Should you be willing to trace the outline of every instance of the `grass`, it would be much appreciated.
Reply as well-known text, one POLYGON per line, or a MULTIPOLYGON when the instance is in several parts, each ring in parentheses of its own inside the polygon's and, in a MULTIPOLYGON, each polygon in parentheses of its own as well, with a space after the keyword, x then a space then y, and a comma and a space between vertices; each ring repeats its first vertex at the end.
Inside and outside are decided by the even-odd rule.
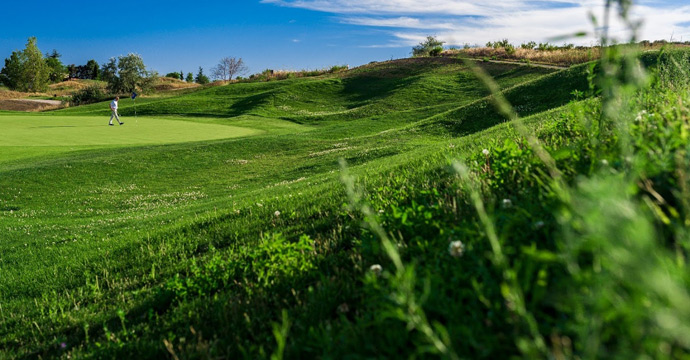
MULTIPOLYGON (((50 128, 45 136, 25 137, 25 142, 40 146, 0 146, 0 272, 0 357, 187 358, 229 357, 344 358, 436 357, 614 357, 645 353, 670 358, 686 356, 689 347, 680 319, 687 319, 685 266, 687 217, 685 187, 686 85, 670 60, 660 61, 656 56, 645 59, 656 71, 654 84, 625 94, 635 116, 646 111, 625 135, 610 136, 599 117, 608 97, 595 97, 587 77, 599 71, 587 65, 561 71, 490 63, 479 64, 494 78, 529 130, 543 143, 564 175, 563 182, 555 182, 520 134, 493 109, 491 95, 460 59, 412 59, 374 64, 342 73, 278 81, 243 83, 186 91, 178 96, 137 99, 140 126, 106 127, 106 102, 35 115, 0 114, 21 136, 35 126, 57 123, 78 128, 50 128), (468 165, 471 175, 461 182, 452 165, 457 159, 468 165), (462 242, 462 257, 449 254, 449 243, 462 242), (159 123, 178 128, 184 133, 163 130, 159 123), (233 138, 242 128, 258 132, 233 138), (634 150, 619 151, 627 138, 634 150), (640 281, 644 274, 655 274, 651 280, 640 281), (625 170, 633 162, 640 171, 625 170)), ((126 118, 133 114, 133 105, 125 100, 120 105, 126 118)), ((687 52, 672 58, 685 65, 687 52)))
MULTIPOLYGON (((459 50, 447 50, 441 55, 454 57, 460 55, 478 59, 505 60, 566 67, 585 63, 600 59, 602 55, 602 51, 600 47, 556 47, 544 50, 536 48, 531 49, 514 46, 509 50, 504 47, 478 47, 459 50)), ((680 48, 686 46, 685 44, 674 44, 656 43, 640 43, 641 51, 658 51, 664 48, 680 48)))
POLYGON ((154 89, 157 91, 176 91, 182 89, 192 88, 199 87, 199 85, 195 83, 190 83, 177 79, 165 77, 159 77, 154 85, 154 89))
MULTIPOLYGON (((62 149, 69 150, 84 147, 119 147, 164 144, 234 138, 259 134, 263 131, 243 127, 213 124, 208 124, 182 120, 172 120, 146 117, 136 118, 121 118, 126 122, 124 126, 119 126, 114 119, 115 128, 107 126, 109 117, 79 117, 57 116, 43 117, 20 115, 4 116, 0 119, 0 124, 5 130, 6 137, 0 140, 0 147, 20 147, 25 148, 48 147, 46 153, 55 149, 62 149)), ((0 161, 7 160, 4 156, 0 161)))

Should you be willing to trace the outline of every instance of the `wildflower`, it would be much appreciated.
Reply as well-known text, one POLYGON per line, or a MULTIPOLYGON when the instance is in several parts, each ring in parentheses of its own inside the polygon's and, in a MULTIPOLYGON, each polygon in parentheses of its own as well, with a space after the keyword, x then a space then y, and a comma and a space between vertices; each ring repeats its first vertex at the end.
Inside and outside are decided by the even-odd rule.
POLYGON ((277 217, 279 217, 281 215, 280 211, 275 211, 274 215, 277 217))
POLYGON ((458 258, 462 256, 464 252, 465 247, 463 243, 461 241, 457 240, 455 241, 450 242, 449 247, 448 249, 451 256, 458 258))
POLYGON ((349 312, 349 307, 347 303, 343 303, 339 305, 337 309, 338 313, 345 313, 349 312))
POLYGON ((382 209, 378 211, 381 215, 382 214, 384 213, 384 210, 382 209))
POLYGON ((64 349, 68 346, 67 345, 65 342, 62 342, 60 345, 61 348, 64 349))
POLYGON ((483 149, 482 152, 485 156, 488 156, 490 153, 488 149, 483 149))
POLYGON ((503 208, 506 209, 512 207, 512 201, 509 199, 503 199, 502 204, 503 208))
POLYGON ((536 229, 540 229, 544 227, 545 223, 542 221, 538 221, 534 223, 534 226, 536 229))
POLYGON ((378 264, 375 264, 371 266, 369 270, 377 276, 380 276, 383 270, 382 266, 378 264))

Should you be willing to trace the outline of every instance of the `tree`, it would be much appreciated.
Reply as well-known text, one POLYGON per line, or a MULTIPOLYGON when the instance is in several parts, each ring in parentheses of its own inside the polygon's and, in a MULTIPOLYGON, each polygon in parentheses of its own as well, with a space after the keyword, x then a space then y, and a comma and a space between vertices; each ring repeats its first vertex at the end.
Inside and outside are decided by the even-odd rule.
POLYGON ((199 66, 199 70, 195 78, 195 82, 202 85, 207 84, 210 82, 209 78, 205 75, 203 73, 203 68, 199 66))
POLYGON ((233 57, 225 57, 220 60, 218 65, 212 69, 212 76, 216 79, 227 80, 231 80, 236 75, 241 75, 247 72, 247 68, 241 58, 238 59, 233 57))
POLYGON ((9 58, 5 59, 5 65, 0 72, 0 82, 6 86, 11 89, 18 89, 22 74, 21 65, 22 67, 21 58, 22 54, 18 51, 14 51, 9 58))
POLYGON ((114 58, 110 58, 108 62, 103 64, 101 67, 101 72, 100 74, 101 80, 107 82, 109 87, 110 87, 112 83, 118 81, 117 72, 117 60, 114 58))
POLYGON ((413 47, 412 53, 414 57, 428 56, 432 54, 432 52, 440 54, 443 50, 443 46, 444 42, 438 40, 433 36, 427 36, 426 41, 420 42, 418 46, 413 47))
POLYGON ((93 80, 94 80, 98 79, 100 74, 99 75, 100 70, 99 65, 96 61, 92 59, 87 62, 85 66, 86 70, 85 72, 88 77, 86 78, 93 80))
POLYGON ((31 92, 36 92, 44 90, 47 86, 50 74, 49 68, 42 54, 36 45, 36 38, 32 37, 28 39, 25 49, 22 51, 14 51, 10 57, 5 60, 5 66, 0 72, 1 81, 9 88, 15 90, 31 92))
POLYGON ((155 81, 159 75, 155 72, 151 72, 147 71, 142 58, 139 54, 130 53, 128 55, 110 59, 109 63, 104 64, 101 74, 101 79, 107 79, 108 83, 108 89, 113 93, 129 93, 138 90, 145 93, 152 89, 155 81))
POLYGON ((190 83, 194 82, 194 77, 192 73, 190 71, 187 75, 186 80, 186 82, 190 83))
POLYGON ((167 77, 171 78, 178 79, 180 78, 180 74, 176 72, 171 72, 173 73, 169 73, 164 76, 167 77))
POLYGON ((50 74, 42 53, 38 48, 36 44, 37 39, 34 37, 30 37, 23 52, 24 54, 23 58, 24 62, 22 68, 22 82, 20 85, 20 89, 25 91, 38 92, 44 90, 47 86, 50 74))
POLYGON ((118 58, 118 73, 120 80, 120 89, 118 90, 128 93, 133 92, 136 88, 138 84, 140 84, 142 79, 148 76, 143 60, 140 55, 132 53, 118 58))
POLYGON ((181 71, 179 73, 179 79, 182 81, 184 81, 184 73, 185 72, 181 71))
POLYGON ((217 65, 211 69, 211 74, 214 79, 219 80, 225 80, 227 75, 226 67, 221 64, 219 64, 217 65))
POLYGON ((55 49, 53 49, 52 52, 48 53, 46 53, 45 57, 48 58, 53 58, 57 59, 61 58, 62 55, 55 49))
POLYGON ((54 49, 51 54, 47 52, 45 61, 48 68, 49 74, 49 81, 52 83, 61 82, 64 78, 66 73, 66 69, 60 60, 61 55, 54 49))

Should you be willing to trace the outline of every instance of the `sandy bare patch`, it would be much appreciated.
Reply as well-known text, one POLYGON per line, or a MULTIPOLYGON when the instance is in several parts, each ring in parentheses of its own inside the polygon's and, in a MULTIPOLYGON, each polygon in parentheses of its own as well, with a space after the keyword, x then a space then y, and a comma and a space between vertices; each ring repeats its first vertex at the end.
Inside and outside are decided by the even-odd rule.
POLYGON ((0 101, 0 110, 21 111, 31 112, 35 112, 56 109, 62 107, 62 102, 57 100, 44 100, 22 99, 5 99, 0 101))

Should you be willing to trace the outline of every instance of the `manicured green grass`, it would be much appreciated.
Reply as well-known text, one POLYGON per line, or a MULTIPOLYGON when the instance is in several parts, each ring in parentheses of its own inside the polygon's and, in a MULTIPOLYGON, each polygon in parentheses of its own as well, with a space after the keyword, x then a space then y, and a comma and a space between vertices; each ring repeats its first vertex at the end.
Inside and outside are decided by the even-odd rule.
MULTIPOLYGON (((141 117, 133 118, 121 118, 125 125, 120 126, 117 121, 113 120, 115 126, 108 126, 109 118, 103 117, 32 116, 3 116, 0 120, 0 125, 3 129, 4 136, 0 141, 0 148, 12 146, 30 147, 45 146, 51 147, 110 146, 123 146, 146 145, 199 141, 249 136, 258 134, 262 131, 241 127, 210 124, 202 124, 189 121, 177 121, 154 118, 141 117)), ((2 159, 2 151, 0 151, 0 159, 2 159)))

